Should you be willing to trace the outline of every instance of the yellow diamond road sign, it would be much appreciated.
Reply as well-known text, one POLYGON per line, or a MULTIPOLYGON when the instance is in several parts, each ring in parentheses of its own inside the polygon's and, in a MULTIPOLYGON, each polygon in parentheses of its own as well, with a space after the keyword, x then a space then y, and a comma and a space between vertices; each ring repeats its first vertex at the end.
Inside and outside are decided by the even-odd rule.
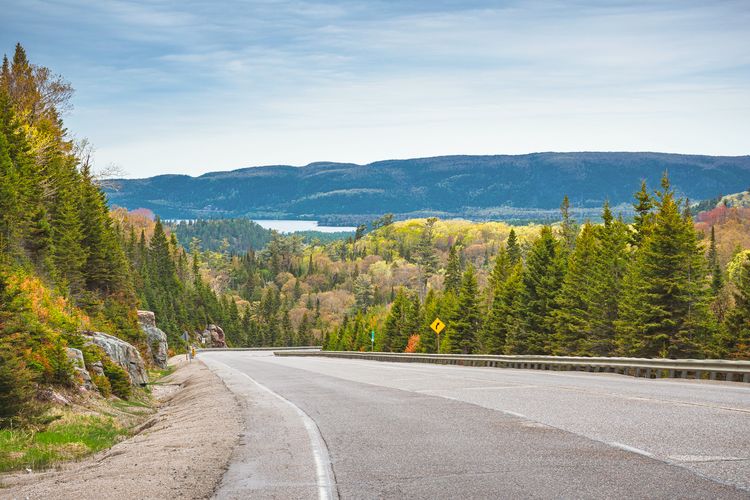
POLYGON ((433 330, 438 334, 445 328, 445 324, 438 318, 436 318, 434 322, 430 325, 433 330))

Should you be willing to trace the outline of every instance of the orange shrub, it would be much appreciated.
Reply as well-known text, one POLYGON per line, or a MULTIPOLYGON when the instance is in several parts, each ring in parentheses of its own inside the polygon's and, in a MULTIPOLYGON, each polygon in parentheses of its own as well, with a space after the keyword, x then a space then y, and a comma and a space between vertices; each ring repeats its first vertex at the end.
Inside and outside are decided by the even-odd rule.
POLYGON ((410 336, 408 340, 407 345, 404 351, 406 353, 415 353, 418 345, 419 344, 420 336, 419 334, 415 334, 410 336))

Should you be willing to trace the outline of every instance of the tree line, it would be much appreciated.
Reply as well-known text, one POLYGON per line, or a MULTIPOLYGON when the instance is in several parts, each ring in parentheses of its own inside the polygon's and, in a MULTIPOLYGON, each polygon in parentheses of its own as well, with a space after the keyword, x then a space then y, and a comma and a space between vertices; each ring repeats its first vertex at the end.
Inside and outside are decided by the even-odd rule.
MULTIPOLYGON (((386 317, 379 321, 364 307, 354 312, 326 336, 325 348, 337 350, 370 350, 370 324, 377 321, 375 347, 376 351, 465 353, 696 358, 715 357, 750 358, 750 260, 744 260, 729 302, 724 289, 729 286, 717 257, 714 231, 706 246, 696 233, 688 201, 676 197, 665 173, 660 188, 650 193, 644 181, 635 196, 633 224, 614 216, 606 203, 602 210, 602 224, 578 224, 572 219, 567 197, 561 207, 562 222, 557 226, 543 226, 535 238, 524 249, 513 230, 495 256, 484 289, 478 285, 476 268, 472 264, 462 265, 461 248, 457 243, 450 248, 442 289, 398 288, 386 317), (437 346, 437 337, 428 326, 438 317, 447 325, 437 346)), ((427 275, 434 272, 436 265, 431 243, 432 222, 428 219, 416 248, 416 259, 427 275)))

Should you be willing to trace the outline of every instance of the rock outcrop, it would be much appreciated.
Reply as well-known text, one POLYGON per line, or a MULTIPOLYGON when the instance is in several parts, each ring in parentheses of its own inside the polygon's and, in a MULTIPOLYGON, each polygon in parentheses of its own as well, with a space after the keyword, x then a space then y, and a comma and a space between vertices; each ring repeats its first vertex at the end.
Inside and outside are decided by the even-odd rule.
POLYGON ((116 337, 105 333, 87 331, 82 334, 89 339, 89 342, 101 347, 111 359, 123 368, 129 374, 132 385, 145 385, 148 381, 148 377, 144 361, 139 352, 134 346, 116 337))
POLYGON ((87 390, 92 391, 96 391, 97 389, 93 382, 89 372, 86 368, 82 351, 78 349, 67 347, 67 357, 73 366, 77 376, 81 381, 81 386, 87 390))
POLYGON ((227 347, 225 336, 224 332, 221 327, 213 324, 209 324, 205 330, 201 334, 202 339, 204 339, 203 344, 207 347, 219 348, 223 348, 227 347))
POLYGON ((168 353, 168 343, 166 333, 159 329, 156 325, 154 312, 148 311, 143 311, 139 310, 138 315, 139 323, 142 330, 146 335, 149 353, 155 365, 163 369, 167 367, 168 353))

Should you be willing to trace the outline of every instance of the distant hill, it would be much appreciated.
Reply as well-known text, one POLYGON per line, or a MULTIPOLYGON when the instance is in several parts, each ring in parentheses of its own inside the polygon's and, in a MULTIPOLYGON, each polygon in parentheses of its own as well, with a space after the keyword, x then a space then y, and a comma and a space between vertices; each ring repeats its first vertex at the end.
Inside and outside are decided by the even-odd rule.
POLYGON ((679 192, 693 200, 711 199, 718 194, 742 191, 750 184, 750 156, 724 157, 654 153, 582 152, 578 153, 539 153, 523 155, 455 156, 381 161, 365 165, 334 163, 313 163, 304 167, 270 166, 211 173, 196 177, 181 175, 163 175, 145 179, 118 181, 118 189, 108 191, 110 203, 128 208, 149 208, 162 217, 175 219, 236 217, 316 219, 329 224, 363 222, 390 212, 401 218, 425 216, 462 217, 477 220, 497 219, 517 222, 555 218, 562 198, 567 194, 582 216, 596 215, 604 200, 626 211, 642 178, 655 189, 663 171, 668 170, 673 184, 679 192))

